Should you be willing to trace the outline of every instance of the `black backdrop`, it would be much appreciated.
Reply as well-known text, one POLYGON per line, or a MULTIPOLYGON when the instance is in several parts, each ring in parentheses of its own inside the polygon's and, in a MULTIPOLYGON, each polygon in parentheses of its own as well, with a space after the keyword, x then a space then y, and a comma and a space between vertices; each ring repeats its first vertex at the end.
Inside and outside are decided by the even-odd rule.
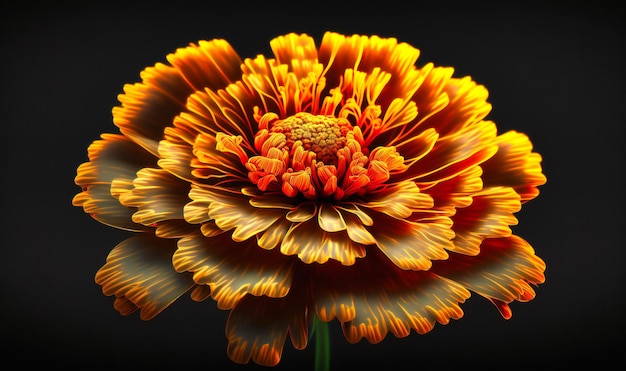
MULTIPOLYGON (((562 365, 600 364, 622 357, 624 324, 624 267, 623 166, 625 74, 623 12, 600 2, 564 7, 533 4, 498 6, 485 2, 443 6, 384 1, 378 4, 279 3, 248 5, 232 3, 219 6, 180 2, 146 4, 117 2, 94 6, 57 2, 46 5, 1 7, 2 127, 2 256, 1 283, 2 357, 26 364, 36 361, 57 365, 132 365, 137 368, 198 366, 208 369, 253 370, 260 366, 232 364, 227 357, 224 330, 227 313, 217 309, 211 299, 199 304, 184 297, 152 321, 142 322, 137 315, 122 317, 112 308, 112 298, 103 296, 93 277, 112 247, 129 235, 97 223, 70 202, 79 189, 73 183, 76 167, 86 160, 86 147, 103 132, 116 132, 110 114, 124 83, 138 82, 141 69, 164 59, 166 54, 201 39, 226 38, 244 58, 269 53, 269 39, 288 32, 306 32, 319 40, 325 30, 396 37, 422 50, 418 64, 454 65, 457 76, 470 75, 490 90, 491 116, 502 132, 513 129, 527 133, 541 155, 548 180, 539 197, 524 206, 514 232, 527 239, 547 264, 547 282, 539 287, 534 302, 512 304, 513 318, 504 321, 492 305, 474 294, 464 305, 465 317, 424 335, 413 334, 401 340, 390 335, 379 345, 346 343, 336 322, 332 322, 332 367, 367 367, 385 369, 445 369, 470 365, 486 369, 519 365, 540 367, 555 361, 562 365)), ((313 346, 298 352, 287 343, 278 370, 312 369, 313 346)))

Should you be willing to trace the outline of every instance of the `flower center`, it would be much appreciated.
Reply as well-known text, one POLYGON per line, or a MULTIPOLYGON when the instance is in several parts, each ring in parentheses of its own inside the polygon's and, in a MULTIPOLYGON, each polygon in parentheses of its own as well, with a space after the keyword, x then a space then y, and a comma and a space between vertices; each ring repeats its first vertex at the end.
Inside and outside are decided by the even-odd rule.
POLYGON ((285 145, 287 150, 293 148, 295 142, 300 141, 304 150, 315 152, 317 163, 322 162, 327 165, 337 165, 337 151, 345 146, 347 142, 347 133, 353 130, 352 125, 345 119, 336 118, 331 116, 315 115, 304 112, 300 112, 283 120, 278 120, 272 123, 269 133, 281 133, 285 135, 286 139, 285 145))
POLYGON ((241 146, 242 137, 217 134, 217 150, 236 154, 248 171, 248 177, 261 191, 278 191, 289 197, 303 196, 308 199, 329 198, 340 200, 376 191, 382 188, 392 172, 404 171, 404 159, 396 152, 394 147, 377 147, 370 154, 359 126, 353 126, 344 118, 317 115, 301 112, 281 120, 275 113, 270 112, 257 117, 259 129, 254 138, 255 156, 249 157, 241 146))

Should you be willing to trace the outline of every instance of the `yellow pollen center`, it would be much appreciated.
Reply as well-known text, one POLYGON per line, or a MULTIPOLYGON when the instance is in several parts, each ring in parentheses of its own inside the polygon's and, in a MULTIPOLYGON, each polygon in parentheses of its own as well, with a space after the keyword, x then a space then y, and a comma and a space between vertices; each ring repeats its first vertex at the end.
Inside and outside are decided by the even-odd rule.
POLYGON ((303 149, 316 153, 316 160, 327 165, 336 165, 338 161, 337 156, 337 151, 345 146, 347 141, 346 134, 354 129, 347 120, 330 116, 317 115, 301 112, 282 120, 274 122, 269 131, 273 133, 283 133, 286 137, 286 147, 293 148, 294 142, 299 141, 303 144, 303 149))

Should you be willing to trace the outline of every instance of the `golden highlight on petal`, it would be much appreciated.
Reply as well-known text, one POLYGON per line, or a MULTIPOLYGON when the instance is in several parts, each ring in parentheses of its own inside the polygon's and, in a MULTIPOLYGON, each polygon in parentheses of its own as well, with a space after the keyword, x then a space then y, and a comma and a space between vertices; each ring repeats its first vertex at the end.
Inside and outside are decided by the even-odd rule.
POLYGON ((97 273, 95 279, 97 284, 101 285, 104 294, 108 296, 112 295, 116 296, 115 308, 124 316, 134 312, 134 308, 139 308, 141 319, 148 320, 153 318, 183 294, 195 286, 190 274, 181 274, 175 271, 171 263, 176 244, 175 240, 160 239, 148 234, 142 234, 128 239, 114 248, 107 258, 107 262, 97 273))
POLYGON ((223 233, 209 238, 199 233, 195 233, 179 240, 177 249, 172 258, 173 267, 179 272, 192 272, 194 281, 200 285, 206 285, 210 287, 211 297, 216 300, 219 308, 224 309, 232 309, 242 297, 248 293, 256 296, 283 297, 288 293, 293 277, 293 260, 277 252, 259 249, 254 239, 241 243, 234 243, 229 233, 223 233))
POLYGON ((542 260, 536 256, 532 247, 520 237, 513 235, 507 237, 484 240, 480 247, 480 253, 476 256, 472 256, 450 253, 449 260, 434 262, 431 271, 437 274, 459 283, 468 289, 493 301, 500 301, 504 303, 509 303, 515 300, 522 301, 527 301, 533 298, 535 293, 531 285, 536 285, 544 282, 545 278, 544 273, 546 266, 542 260))
POLYGON ((347 269, 341 269, 332 263, 321 266, 316 272, 314 278, 316 283, 313 287, 315 302, 315 313, 323 321, 327 322, 335 318, 342 322, 344 334, 349 342, 356 343, 365 337, 371 343, 381 342, 389 331, 397 337, 407 337, 412 329, 419 333, 425 333, 431 330, 436 322, 446 324, 452 319, 462 318, 463 314, 460 306, 471 294, 460 284, 426 271, 405 271, 387 263, 380 254, 372 254, 347 269))

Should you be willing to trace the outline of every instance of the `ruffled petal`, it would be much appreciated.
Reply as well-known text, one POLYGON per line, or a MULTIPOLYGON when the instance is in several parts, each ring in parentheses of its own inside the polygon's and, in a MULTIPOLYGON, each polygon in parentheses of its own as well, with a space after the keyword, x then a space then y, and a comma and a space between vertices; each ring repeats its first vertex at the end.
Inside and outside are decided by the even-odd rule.
POLYGON ((225 231, 233 230, 232 237, 234 241, 243 241, 263 232, 278 220, 284 218, 287 211, 279 208, 275 209, 269 208, 257 208, 251 205, 249 197, 244 195, 216 189, 193 187, 189 195, 193 201, 185 207, 185 219, 191 222, 203 222, 212 219, 219 228, 225 231), (207 210, 205 214, 203 210, 207 210))
POLYGON ((480 252, 477 256, 473 256, 451 253, 447 260, 434 262, 430 271, 459 283, 468 289, 494 302, 505 318, 510 317, 510 310, 507 304, 515 300, 522 301, 529 301, 536 295, 531 285, 543 283, 545 279, 544 273, 546 266, 542 260, 536 256, 532 247, 525 240, 518 236, 512 235, 508 237, 484 240, 480 247, 480 252))
POLYGON ((316 313, 321 320, 327 322, 335 318, 342 322, 345 338, 353 344, 365 338, 372 343, 378 343, 390 332, 397 337, 407 337, 412 329, 422 334, 431 330, 436 322, 446 324, 452 319, 458 319, 464 315, 458 303, 463 303, 471 294, 460 284, 426 271, 405 271, 389 263, 382 255, 372 252, 367 259, 359 260, 353 267, 340 269, 334 261, 316 268, 314 279, 313 294, 316 313))
POLYGON ((220 309, 232 309, 242 297, 248 293, 256 296, 283 297, 288 293, 293 277, 293 259, 286 257, 275 251, 270 251, 258 248, 255 240, 251 240, 241 243, 234 243, 229 233, 223 233, 213 237, 205 237, 199 232, 181 239, 178 243, 178 249, 174 254, 172 260, 175 269, 179 272, 192 272, 194 281, 201 285, 208 285, 211 290, 211 297, 216 301, 220 309))
POLYGON ((226 335, 229 341, 228 348, 228 355, 235 363, 246 364, 251 360, 259 365, 268 366, 274 366, 279 363, 287 335, 289 333, 293 346, 297 349, 304 349, 308 341, 308 319, 306 303, 301 295, 290 294, 280 300, 267 297, 257 297, 248 295, 241 299, 231 312, 226 325, 226 335))
POLYGON ((477 193, 472 197, 473 203, 467 207, 458 209, 456 214, 452 218, 455 235, 454 241, 454 252, 471 255, 477 255, 482 241, 487 238, 508 237, 511 233, 510 226, 517 224, 517 219, 514 215, 521 207, 519 195, 511 188, 505 187, 491 187, 477 193))
POLYGON ((347 236, 345 232, 327 232, 319 227, 318 221, 313 219, 292 225, 281 243, 280 251, 286 255, 297 255, 299 259, 308 264, 315 262, 322 264, 331 259, 339 261, 344 265, 351 265, 355 263, 356 258, 361 258, 365 256, 365 250, 363 246, 354 242, 347 236))
POLYGON ((172 266, 172 255, 176 248, 176 240, 162 239, 146 234, 142 234, 126 240, 115 247, 108 256, 106 264, 97 272, 95 279, 96 283, 102 286, 103 293, 108 296, 115 295, 117 299, 114 306, 123 314, 127 315, 139 308, 141 319, 148 320, 153 318, 186 292, 195 286, 191 274, 183 274, 176 272, 172 266))
POLYGON ((451 240, 454 236, 451 220, 447 217, 441 216, 432 216, 419 221, 399 220, 381 213, 372 212, 373 226, 368 229, 375 239, 378 247, 389 259, 401 269, 410 270, 429 270, 432 260, 446 259, 448 255, 446 251, 454 248, 451 240))
POLYGON ((513 131, 510 131, 499 136, 495 139, 498 149, 495 155, 480 165, 483 169, 483 182, 486 187, 497 186, 505 186, 512 187, 521 197, 522 204, 538 196, 539 192, 537 187, 546 183, 546 177, 542 172, 541 162, 542 160, 540 154, 532 152, 533 147, 528 137, 524 134, 513 131))
POLYGON ((137 212, 133 214, 132 218, 134 222, 149 226, 167 220, 180 220, 184 218, 183 213, 184 205, 190 201, 187 195, 189 191, 190 185, 184 182, 162 169, 145 168, 137 172, 137 177, 133 182, 134 187, 131 191, 120 195, 120 202, 127 207, 137 208, 137 212))
POLYGON ((142 83, 126 84, 124 88, 124 93, 117 96, 122 105, 114 107, 112 111, 114 123, 126 137, 128 137, 154 155, 158 155, 158 143, 162 138, 165 127, 172 125, 174 117, 184 110, 186 99, 193 90, 175 68, 158 62, 154 67, 147 67, 140 75, 142 83))
POLYGON ((135 178, 137 171, 145 167, 154 167, 157 159, 128 139, 120 135, 110 134, 103 134, 100 140, 95 141, 89 146, 88 155, 90 161, 82 164, 78 167, 75 183, 83 188, 83 192, 76 195, 72 200, 73 206, 80 206, 95 219, 105 224, 126 230, 137 231, 145 230, 146 228, 132 220, 132 215, 136 210, 123 206, 117 198, 121 194, 130 190, 129 186, 135 178), (113 186, 116 181, 117 185, 113 186))
POLYGON ((220 39, 215 39, 208 41, 203 40, 196 44, 192 43, 187 47, 177 49, 174 53, 167 55, 167 59, 179 72, 183 78, 194 91, 202 90, 205 88, 216 89, 220 89, 225 87, 239 78, 241 73, 240 68, 242 61, 236 52, 227 41, 220 39))

